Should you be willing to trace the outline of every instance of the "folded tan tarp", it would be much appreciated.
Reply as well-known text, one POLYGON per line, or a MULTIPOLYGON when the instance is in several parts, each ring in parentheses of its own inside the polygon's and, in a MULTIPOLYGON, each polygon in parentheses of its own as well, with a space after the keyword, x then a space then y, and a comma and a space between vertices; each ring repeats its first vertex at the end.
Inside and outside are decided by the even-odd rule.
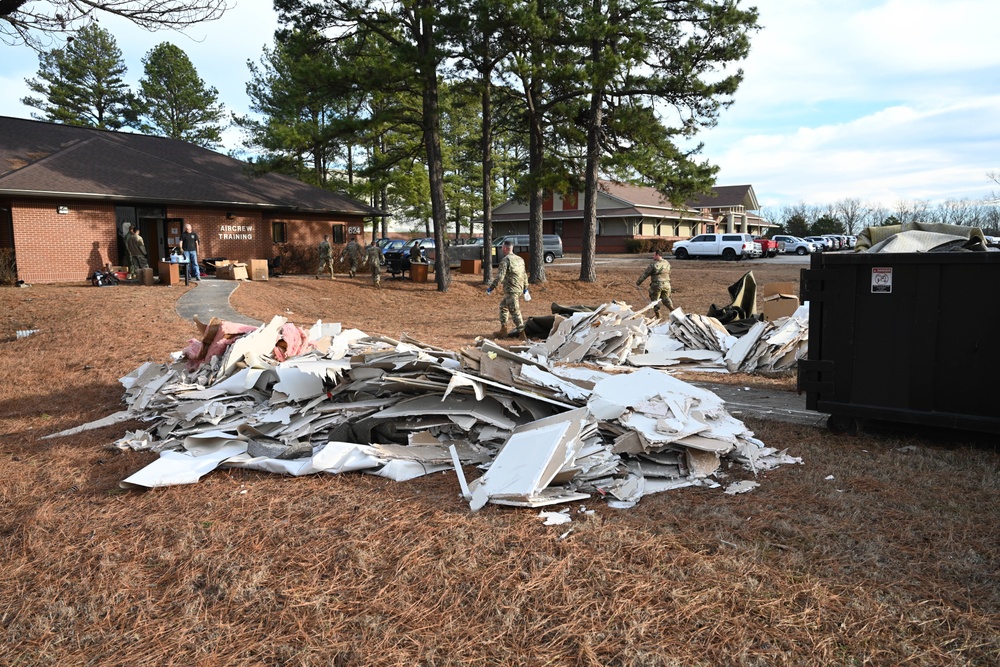
POLYGON ((927 252, 948 242, 958 240, 980 241, 977 245, 984 249, 987 243, 980 228, 940 223, 917 223, 900 225, 878 226, 867 228, 858 235, 855 252, 927 252))

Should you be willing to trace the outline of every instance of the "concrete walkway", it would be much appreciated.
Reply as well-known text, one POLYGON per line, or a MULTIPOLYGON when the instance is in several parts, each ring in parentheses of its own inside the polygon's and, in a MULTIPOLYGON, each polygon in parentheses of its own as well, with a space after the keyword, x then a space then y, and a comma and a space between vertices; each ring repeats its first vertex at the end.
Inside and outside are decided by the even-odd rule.
MULTIPOLYGON (((738 419, 748 416, 817 427, 825 427, 827 415, 805 409, 806 398, 804 394, 777 390, 767 390, 722 384, 697 382, 693 384, 713 392, 726 402, 727 410, 738 419)), ((207 323, 211 317, 252 325, 260 326, 262 322, 243 316, 231 307, 229 297, 240 285, 240 281, 220 280, 209 276, 203 278, 196 286, 181 297, 176 304, 176 313, 188 322, 197 315, 200 321, 207 323)))
POLYGON ((244 324, 260 326, 262 322, 243 316, 232 308, 229 301, 229 297, 240 285, 240 281, 230 280, 222 280, 209 276, 203 276, 201 281, 194 283, 196 287, 184 294, 178 301, 175 308, 178 315, 186 321, 191 321, 196 315, 202 323, 207 323, 212 317, 244 324))

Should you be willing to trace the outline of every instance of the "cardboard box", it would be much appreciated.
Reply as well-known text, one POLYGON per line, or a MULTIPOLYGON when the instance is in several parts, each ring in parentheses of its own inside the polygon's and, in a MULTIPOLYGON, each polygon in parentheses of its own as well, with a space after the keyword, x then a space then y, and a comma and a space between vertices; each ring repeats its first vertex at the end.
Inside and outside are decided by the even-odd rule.
POLYGON ((798 296, 798 285, 794 282, 782 282, 764 284, 762 288, 763 302, 763 310, 764 320, 769 321, 790 316, 796 311, 800 304, 798 296))
POLYGON ((151 267, 146 268, 138 269, 138 278, 141 285, 148 286, 152 286, 154 283, 154 273, 151 267))
POLYGON ((242 263, 228 263, 222 266, 217 265, 216 276, 218 279, 231 280, 248 280, 247 265, 242 263))
POLYGON ((259 259, 250 259, 248 262, 248 273, 251 280, 258 281, 267 281, 269 278, 267 260, 259 259))

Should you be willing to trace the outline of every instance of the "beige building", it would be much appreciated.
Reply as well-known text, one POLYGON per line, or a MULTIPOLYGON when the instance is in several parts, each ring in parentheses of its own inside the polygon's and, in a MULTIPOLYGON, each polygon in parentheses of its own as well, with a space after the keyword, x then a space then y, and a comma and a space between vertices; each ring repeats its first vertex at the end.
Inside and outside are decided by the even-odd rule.
MULTIPOLYGON (((615 253, 625 251, 627 240, 656 238, 671 240, 685 239, 701 233, 724 232, 741 232, 761 235, 771 226, 756 213, 759 207, 752 185, 715 186, 711 193, 680 207, 674 206, 653 188, 601 181, 597 204, 597 252, 615 253)), ((550 194, 543 202, 543 233, 561 235, 566 252, 580 252, 582 248, 583 228, 583 193, 569 195, 550 194)), ((493 209, 494 236, 528 232, 529 210, 527 202, 511 200, 493 209)))

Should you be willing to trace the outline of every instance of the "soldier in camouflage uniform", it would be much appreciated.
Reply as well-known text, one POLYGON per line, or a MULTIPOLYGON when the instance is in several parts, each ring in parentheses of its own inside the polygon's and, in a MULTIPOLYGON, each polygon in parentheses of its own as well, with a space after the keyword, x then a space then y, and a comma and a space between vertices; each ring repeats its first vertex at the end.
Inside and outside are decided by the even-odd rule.
POLYGON ((503 289, 503 298, 499 307, 500 330, 492 335, 497 338, 508 336, 508 319, 512 320, 515 327, 512 333, 516 333, 524 340, 524 325, 519 306, 519 300, 527 285, 527 278, 523 259, 512 252, 513 248, 513 242, 508 240, 503 243, 501 250, 503 256, 500 260, 497 273, 487 290, 488 294, 500 284, 503 289))
POLYGON ((349 274, 351 278, 355 278, 359 264, 363 258, 363 253, 360 245, 352 235, 351 239, 345 247, 341 254, 340 261, 343 262, 346 258, 349 265, 349 274))
POLYGON ((376 288, 380 289, 381 263, 381 249, 373 242, 367 246, 365 261, 370 267, 372 283, 376 288))
POLYGON ((332 249, 328 239, 329 235, 324 235, 323 240, 318 244, 319 266, 317 272, 317 278, 328 269, 330 274, 331 279, 334 279, 334 270, 332 256, 332 249))
POLYGON ((636 283, 637 288, 646 278, 650 278, 649 296, 650 300, 658 302, 654 308, 654 312, 659 315, 661 304, 666 305, 668 314, 674 307, 671 300, 670 267, 668 262, 663 259, 660 250, 653 250, 653 260, 647 267, 636 283))

